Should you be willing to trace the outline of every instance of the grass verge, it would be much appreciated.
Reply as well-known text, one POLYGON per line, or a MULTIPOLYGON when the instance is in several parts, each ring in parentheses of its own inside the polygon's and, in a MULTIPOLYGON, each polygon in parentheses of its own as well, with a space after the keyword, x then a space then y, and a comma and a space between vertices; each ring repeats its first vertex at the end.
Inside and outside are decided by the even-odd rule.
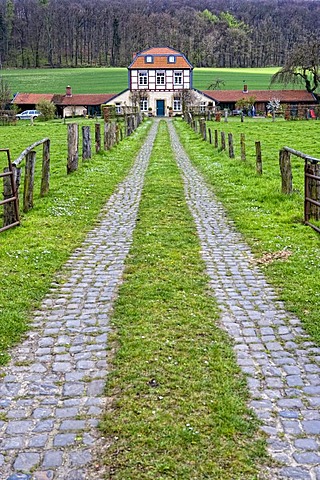
POLYGON ((240 119, 232 119, 227 123, 207 123, 211 128, 233 133, 236 144, 236 159, 229 159, 227 153, 216 151, 211 144, 202 141, 183 121, 177 121, 176 126, 182 142, 194 164, 198 167, 225 206, 230 216, 235 222, 237 227, 244 235, 257 257, 257 260, 267 277, 277 289, 280 298, 286 302, 287 308, 297 314, 303 322, 306 329, 316 342, 320 345, 320 321, 318 313, 320 309, 319 274, 320 238, 311 228, 303 225, 303 162, 292 157, 294 193, 288 196, 282 194, 278 160, 279 149, 286 145, 314 156, 319 152, 318 123, 305 121, 293 122, 278 120, 274 123, 267 119, 257 120, 246 119, 241 125, 240 119), (255 171, 254 143, 257 139, 262 143, 263 175, 259 177, 255 171), (240 158, 238 134, 245 133, 247 142, 247 162, 242 162, 240 158))
MULTIPOLYGON (((101 208, 128 171, 147 133, 151 122, 146 122, 129 138, 110 151, 93 156, 92 160, 83 163, 79 162, 79 170, 71 175, 66 175, 67 143, 67 126, 59 122, 45 124, 38 122, 33 127, 23 124, 12 127, 0 127, 3 145, 11 149, 13 158, 35 141, 45 137, 51 138, 51 182, 49 196, 40 199, 37 192, 34 197, 34 209, 22 217, 22 226, 0 233, 0 276, 1 280, 0 299, 0 365, 6 363, 10 346, 19 341, 22 334, 28 330, 28 319, 32 309, 37 307, 50 286, 56 272, 60 269, 71 253, 81 242, 96 220, 101 208)), ((36 175, 35 192, 40 191, 40 180, 41 162, 38 161, 36 175)))
POLYGON ((108 380, 107 392, 111 405, 100 428, 111 443, 105 453, 105 462, 108 467, 108 478, 132 480, 137 479, 214 479, 233 480, 256 479, 256 466, 264 454, 264 442, 256 436, 257 423, 246 406, 247 393, 245 379, 236 365, 231 346, 226 336, 215 324, 218 317, 217 305, 207 290, 208 279, 205 273, 195 226, 185 202, 182 181, 173 157, 166 125, 160 122, 160 129, 153 151, 140 206, 138 222, 130 255, 127 260, 125 279, 115 306, 113 322, 116 328, 110 341, 117 352, 112 360, 113 368, 108 380))

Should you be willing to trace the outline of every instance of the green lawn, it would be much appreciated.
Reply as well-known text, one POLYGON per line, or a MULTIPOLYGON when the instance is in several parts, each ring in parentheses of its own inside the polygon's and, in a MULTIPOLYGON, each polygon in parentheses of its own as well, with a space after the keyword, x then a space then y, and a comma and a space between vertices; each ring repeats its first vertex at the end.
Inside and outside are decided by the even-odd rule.
MULTIPOLYGON (((64 93, 67 85, 71 85, 74 94, 89 93, 118 93, 127 88, 128 88, 128 72, 126 68, 66 68, 64 69, 26 69, 2 70, 1 74, 9 83, 12 92, 45 93, 64 93)), ((276 72, 278 68, 244 69, 228 69, 198 68, 194 70, 194 87, 201 90, 208 89, 209 85, 217 78, 223 79, 225 83, 224 89, 242 89, 244 83, 247 83, 249 90, 260 89, 268 89, 272 74, 276 72)), ((278 84, 272 88, 282 88, 278 84)))

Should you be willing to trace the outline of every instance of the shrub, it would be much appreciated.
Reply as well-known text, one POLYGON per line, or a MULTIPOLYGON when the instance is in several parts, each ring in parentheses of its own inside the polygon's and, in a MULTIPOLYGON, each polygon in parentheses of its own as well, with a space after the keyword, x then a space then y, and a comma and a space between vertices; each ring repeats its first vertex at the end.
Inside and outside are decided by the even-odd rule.
POLYGON ((36 109, 40 111, 42 115, 42 119, 46 121, 54 118, 56 109, 55 105, 51 102, 45 99, 43 100, 42 100, 36 105, 36 109))

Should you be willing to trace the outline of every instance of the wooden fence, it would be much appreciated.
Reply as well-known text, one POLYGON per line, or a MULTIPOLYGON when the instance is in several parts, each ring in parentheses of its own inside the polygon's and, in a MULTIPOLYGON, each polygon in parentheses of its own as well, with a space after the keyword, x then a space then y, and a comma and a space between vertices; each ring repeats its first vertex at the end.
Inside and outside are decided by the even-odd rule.
MULTIPOLYGON (((22 166, 25 160, 23 194, 23 212, 27 212, 33 208, 34 200, 34 182, 36 159, 36 147, 43 145, 42 160, 42 170, 40 192, 41 197, 46 195, 49 191, 50 167, 50 138, 45 138, 34 143, 28 147, 11 163, 9 149, 4 149, 0 150, 6 152, 8 157, 8 165, 0 175, 3 180, 3 189, 4 199, 0 202, 0 206, 3 206, 3 227, 0 228, 0 232, 12 227, 20 224, 19 215, 19 190, 21 178, 22 166)), ((125 137, 131 135, 140 124, 142 120, 141 114, 135 114, 125 115, 124 132, 122 127, 116 122, 105 122, 103 134, 103 148, 108 151, 125 137)), ((70 173, 78 169, 79 153, 79 124, 73 123, 68 125, 68 146, 67 173, 70 173)), ((82 132, 82 160, 87 161, 91 159, 92 155, 92 142, 90 126, 83 126, 81 130, 82 132)), ((95 152, 98 153, 102 150, 101 142, 101 125, 97 123, 94 130, 95 152)))
MULTIPOLYGON (((104 122, 103 137, 103 144, 104 150, 109 150, 111 149, 126 137, 130 136, 140 124, 142 120, 141 114, 138 113, 124 116, 124 128, 118 122, 110 120, 110 111, 106 109, 104 111, 109 113, 105 116, 109 120, 104 122)), ((68 174, 78 170, 79 154, 79 125, 76 123, 72 123, 68 125, 68 149, 67 172, 68 174)), ((90 127, 84 126, 82 128, 82 161, 90 160, 92 153, 92 142, 90 130, 90 127)), ((95 152, 98 153, 102 151, 101 142, 101 125, 98 123, 95 124, 95 152)))
MULTIPOLYGON (((304 187, 305 191, 304 200, 304 223, 320 233, 320 228, 316 225, 310 222, 311 219, 318 221, 320 220, 320 160, 288 147, 283 147, 279 153, 279 162, 281 178, 281 189, 283 194, 290 194, 293 192, 292 181, 292 173, 290 155, 294 155, 305 160, 304 177, 304 187)), ((220 130, 220 145, 219 142, 219 132, 216 128, 213 135, 210 128, 207 129, 205 118, 195 120, 191 112, 186 112, 184 119, 196 133, 199 133, 204 141, 208 141, 220 152, 226 151, 226 133, 220 130)), ((263 174, 261 141, 255 141, 256 172, 259 176, 263 174)), ((235 154, 233 134, 228 132, 228 154, 229 158, 235 158, 235 154)), ((240 144, 241 160, 246 162, 246 150, 245 133, 240 133, 240 144)))

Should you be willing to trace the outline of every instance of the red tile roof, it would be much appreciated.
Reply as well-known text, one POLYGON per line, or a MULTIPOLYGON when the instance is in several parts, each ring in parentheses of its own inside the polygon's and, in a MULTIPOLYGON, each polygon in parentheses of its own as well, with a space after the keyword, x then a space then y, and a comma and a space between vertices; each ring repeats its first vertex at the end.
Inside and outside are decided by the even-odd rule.
POLYGON ((19 93, 14 97, 13 102, 15 104, 22 104, 20 105, 27 104, 35 104, 35 105, 40 102, 38 101, 45 100, 52 101, 54 94, 46 94, 26 93, 19 93))
POLYGON ((109 101, 118 94, 77 94, 70 96, 63 95, 59 94, 52 94, 18 93, 15 97, 13 101, 14 104, 23 105, 29 105, 33 104, 36 105, 39 101, 44 100, 52 101, 54 104, 64 106, 72 105, 73 106, 79 106, 100 105, 109 101))
POLYGON ((132 69, 163 69, 167 68, 174 69, 194 69, 190 63, 182 53, 174 49, 167 47, 156 47, 154 48, 147 49, 136 54, 131 65, 127 68, 132 69), (146 63, 145 57, 149 55, 153 56, 153 63, 146 63), (168 63, 168 57, 172 55, 175 56, 175 63, 168 63))
POLYGON ((81 105, 85 106, 90 105, 100 105, 108 102, 112 98, 118 94, 73 94, 72 96, 62 95, 55 95, 53 100, 55 104, 65 106, 71 105, 76 106, 81 105))
POLYGON ((219 90, 215 91, 204 91, 202 92, 217 102, 236 102, 244 98, 255 97, 255 102, 267 102, 274 98, 279 99, 283 103, 297 102, 304 103, 315 103, 315 100, 312 94, 306 91, 302 90, 249 90, 247 94, 239 90, 219 90))

